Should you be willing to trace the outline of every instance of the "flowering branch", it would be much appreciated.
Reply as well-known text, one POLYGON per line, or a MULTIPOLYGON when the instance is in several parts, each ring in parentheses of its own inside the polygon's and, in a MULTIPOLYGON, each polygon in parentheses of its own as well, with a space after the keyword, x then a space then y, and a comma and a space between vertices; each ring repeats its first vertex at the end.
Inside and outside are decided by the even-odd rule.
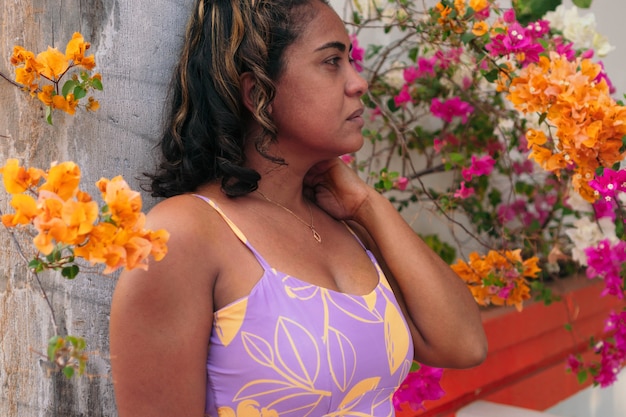
MULTIPOLYGON (((84 372, 88 358, 85 339, 60 332, 53 306, 42 283, 40 273, 47 270, 58 271, 67 279, 75 279, 81 270, 78 263, 81 258, 92 265, 105 264, 104 274, 109 274, 119 269, 146 268, 149 255, 157 261, 163 258, 167 251, 168 233, 163 230, 153 231, 144 229, 145 216, 142 212, 141 194, 130 189, 122 177, 99 180, 96 184, 101 193, 104 204, 100 207, 89 194, 79 189, 80 169, 74 162, 53 163, 49 170, 22 167, 16 159, 8 159, 0 170, 5 190, 12 196, 10 204, 15 211, 8 214, 0 213, 3 226, 9 233, 20 258, 27 263, 37 282, 50 313, 55 335, 48 342, 47 357, 50 363, 68 377, 84 372), (20 230, 34 237, 32 241, 37 253, 32 260, 28 260, 14 230, 20 230)), ((90 74, 95 65, 94 55, 84 56, 90 45, 79 33, 75 33, 66 48, 65 55, 52 47, 37 55, 19 46, 14 47, 11 62, 16 68, 16 81, 0 73, 1 77, 13 85, 27 91, 46 105, 47 111, 46 119, 51 125, 53 110, 61 110, 73 116, 81 100, 92 90, 103 90, 100 74, 90 74), (79 74, 74 74, 61 86, 62 79, 77 67, 83 68, 79 74), (46 80, 51 84, 39 85, 40 80, 46 80)), ((90 95, 84 108, 95 112, 100 104, 90 95)))
MULTIPOLYGON (((419 208, 435 210, 448 225, 460 252, 467 246, 460 243, 455 231, 462 230, 484 250, 457 258, 455 248, 432 234, 422 238, 454 267, 481 305, 512 305, 521 311, 524 302, 534 295, 549 303, 557 300, 545 283, 584 271, 589 278, 605 280, 606 294, 623 298, 626 260, 626 214, 622 211, 626 202, 626 171, 620 171, 618 166, 626 154, 626 108, 611 98, 614 88, 599 60, 614 48, 596 31, 593 15, 579 16, 578 8, 564 8, 559 0, 516 0, 511 9, 501 9, 491 0, 442 0, 432 8, 417 0, 394 2, 354 0, 350 16, 352 51, 355 66, 369 82, 369 91, 364 100, 369 118, 363 133, 370 146, 357 154, 343 157, 402 210, 418 202, 419 208), (358 41, 370 38, 376 40, 363 49, 358 41)), ((597 350, 603 365, 579 364, 575 370, 585 369, 600 386, 611 380, 607 375, 626 364, 626 345, 608 340, 597 350), (589 369, 604 369, 594 374, 589 369)), ((577 0, 575 5, 588 8, 590 0, 577 0)), ((412 399, 412 405, 419 408, 420 401, 412 399)))

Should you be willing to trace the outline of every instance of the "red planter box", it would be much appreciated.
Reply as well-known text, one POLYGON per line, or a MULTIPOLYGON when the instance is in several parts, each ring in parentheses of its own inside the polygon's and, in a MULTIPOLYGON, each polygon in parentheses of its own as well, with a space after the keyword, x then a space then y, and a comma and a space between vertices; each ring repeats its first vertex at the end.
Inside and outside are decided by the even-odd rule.
POLYGON ((605 319, 611 310, 619 311, 625 304, 612 296, 599 297, 605 285, 599 280, 589 280, 584 277, 564 279, 554 284, 553 292, 562 296, 562 301, 547 306, 538 302, 526 303, 523 312, 518 312, 512 308, 494 308, 483 311, 483 322, 489 343, 488 357, 482 365, 468 370, 445 370, 442 382, 446 395, 438 401, 426 403, 427 411, 416 413, 409 409, 398 413, 397 417, 452 417, 459 408, 479 399, 536 410, 544 410, 587 387, 590 383, 580 385, 575 377, 566 371, 566 359, 571 353, 580 352, 590 356, 588 341, 590 336, 601 337, 605 319), (571 322, 574 330, 569 331, 564 327, 571 322))

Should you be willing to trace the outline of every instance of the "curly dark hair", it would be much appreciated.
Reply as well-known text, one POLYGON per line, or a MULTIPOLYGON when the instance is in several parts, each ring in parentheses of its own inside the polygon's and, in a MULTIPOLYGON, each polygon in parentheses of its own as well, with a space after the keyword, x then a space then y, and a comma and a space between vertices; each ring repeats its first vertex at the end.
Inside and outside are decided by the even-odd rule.
POLYGON ((159 145, 161 157, 156 173, 146 175, 152 181, 149 189, 154 197, 167 197, 193 191, 199 186, 211 181, 220 180, 223 191, 229 196, 244 195, 256 189, 261 174, 245 166, 244 143, 250 137, 249 126, 253 120, 260 126, 261 133, 253 138, 256 149, 265 157, 277 163, 285 162, 266 153, 267 145, 276 138, 275 126, 270 116, 269 107, 275 95, 275 83, 280 76, 284 66, 283 57, 285 49, 295 41, 314 16, 311 2, 318 1, 329 4, 324 0, 198 0, 188 25, 183 49, 173 76, 170 92, 170 107, 159 145), (255 87, 252 93, 254 108, 251 112, 243 105, 240 78, 244 72, 251 72, 255 78, 255 87))

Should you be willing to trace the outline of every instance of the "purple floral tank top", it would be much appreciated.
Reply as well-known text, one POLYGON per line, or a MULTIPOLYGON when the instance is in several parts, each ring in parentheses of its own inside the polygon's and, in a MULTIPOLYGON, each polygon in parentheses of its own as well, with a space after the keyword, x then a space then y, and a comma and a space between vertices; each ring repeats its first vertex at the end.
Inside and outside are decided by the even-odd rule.
POLYGON ((247 239, 214 202, 198 195, 220 214, 240 240, 248 247, 263 268, 264 273, 249 295, 230 304, 215 312, 207 364, 207 392, 206 415, 213 417, 247 417, 394 416, 392 396, 409 372, 412 362, 413 346, 408 327, 391 289, 375 258, 366 251, 379 274, 379 283, 370 293, 362 296, 352 295, 313 285, 273 269, 249 243, 247 239))

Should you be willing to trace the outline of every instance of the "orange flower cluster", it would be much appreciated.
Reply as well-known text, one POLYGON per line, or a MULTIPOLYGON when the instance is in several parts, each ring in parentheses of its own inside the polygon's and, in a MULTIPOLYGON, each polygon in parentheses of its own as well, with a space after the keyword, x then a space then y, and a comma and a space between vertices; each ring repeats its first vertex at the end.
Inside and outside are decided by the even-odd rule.
MULTIPOLYGON (((86 96, 88 89, 92 88, 102 90, 101 76, 97 73, 92 76, 88 75, 86 71, 91 71, 96 66, 94 55, 85 56, 86 51, 90 48, 90 43, 86 42, 81 34, 76 32, 68 43, 64 54, 56 48, 50 47, 45 51, 36 55, 20 46, 14 46, 11 62, 16 68, 16 82, 24 86, 32 95, 36 95, 49 109, 58 109, 73 115, 80 99, 86 96), (65 83, 61 91, 59 89, 59 83, 65 74, 74 67, 82 67, 85 71, 79 77, 75 75, 65 83), (39 82, 44 78, 53 83, 41 86, 39 82)), ((99 107, 99 103, 93 97, 89 97, 85 109, 95 112, 99 107)))
POLYGON ((549 56, 542 56, 539 63, 527 65, 510 83, 508 98, 518 110, 525 114, 533 112, 541 114, 555 129, 555 137, 548 138, 544 132, 531 129, 527 135, 530 157, 537 161, 543 168, 558 175, 564 169, 574 170, 573 187, 587 200, 592 202, 597 198, 588 183, 594 178, 597 167, 609 167, 625 158, 621 151, 622 139, 626 133, 626 107, 617 104, 610 96, 609 88, 604 79, 596 80, 602 68, 588 59, 569 61, 564 57, 553 52, 549 56))
MULTIPOLYGON (((454 0, 452 7, 440 2, 435 5, 434 10, 438 15, 438 23, 445 30, 449 29, 457 33, 462 33, 466 30, 467 20, 471 19, 471 16, 467 16, 468 7, 472 9, 474 13, 480 13, 490 6, 492 2, 491 0, 454 0)), ((488 26, 485 21, 475 22, 472 32, 477 36, 481 36, 488 31, 488 26)))
POLYGON ((452 265, 452 269, 465 281, 478 304, 483 306, 494 305, 514 305, 518 311, 522 310, 524 300, 530 298, 530 288, 528 284, 528 279, 536 279, 540 270, 537 256, 523 261, 521 255, 520 249, 512 251, 496 251, 492 250, 484 257, 473 251, 469 256, 469 263, 459 259, 456 264, 452 265))
POLYGON ((37 232, 34 242, 35 247, 45 255, 50 254, 58 244, 73 248, 74 255, 86 259, 92 264, 101 263, 107 265, 103 273, 110 273, 122 267, 129 269, 138 268, 147 269, 147 259, 151 254, 158 262, 167 252, 166 244, 170 234, 163 230, 153 231, 144 229, 145 216, 142 212, 141 194, 130 189, 121 176, 111 179, 102 179, 96 183, 106 204, 101 209, 88 193, 79 190, 80 168, 73 162, 54 163, 48 172, 39 169, 22 167, 16 159, 9 159, 4 167, 0 168, 5 188, 12 196, 11 204, 16 213, 2 215, 2 223, 7 227, 32 224, 37 232))

